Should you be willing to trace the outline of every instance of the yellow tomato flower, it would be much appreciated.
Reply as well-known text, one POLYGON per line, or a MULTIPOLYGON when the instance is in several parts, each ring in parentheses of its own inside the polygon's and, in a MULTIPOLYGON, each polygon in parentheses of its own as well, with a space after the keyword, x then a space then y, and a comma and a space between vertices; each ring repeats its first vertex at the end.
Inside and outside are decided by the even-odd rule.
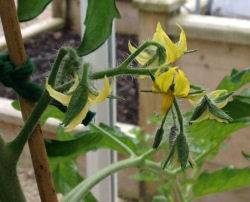
POLYGON ((163 94, 162 107, 162 113, 163 113, 167 112, 170 108, 173 102, 174 96, 179 97, 187 97, 189 93, 190 89, 190 84, 187 78, 182 70, 177 67, 173 67, 168 70, 168 71, 161 73, 160 74, 161 69, 158 70, 155 74, 155 80, 152 89, 152 91, 158 93, 163 94))
MULTIPOLYGON (((78 115, 67 125, 66 130, 66 131, 70 131, 74 129, 77 125, 79 125, 86 116, 89 109, 92 105, 101 103, 102 102, 110 95, 112 89, 108 79, 106 76, 104 79, 104 85, 103 90, 98 93, 98 95, 94 95, 90 93, 89 92, 88 99, 88 100, 86 104, 78 115)), ((52 88, 51 85, 50 86, 46 80, 46 89, 52 98, 56 100, 65 106, 68 106, 72 97, 72 95, 70 95, 64 94, 52 88)), ((75 90, 77 86, 74 84, 70 91, 75 90)), ((75 83, 79 84, 77 83, 80 83, 76 81, 75 83)))
MULTIPOLYGON (((216 90, 212 92, 206 95, 217 108, 221 109, 225 107, 229 101, 230 97, 226 95, 229 95, 227 90, 216 90), (225 99, 219 99, 223 97, 226 96, 225 99)), ((228 122, 227 120, 220 118, 214 115, 210 112, 208 108, 202 113, 202 114, 200 117, 193 121, 191 122, 200 122, 209 119, 214 119, 220 122, 228 122)), ((190 102, 194 107, 198 106, 201 102, 205 93, 203 93, 201 94, 195 95, 191 97, 188 97, 190 102)))
MULTIPOLYGON (((156 31, 153 36, 153 41, 157 42, 163 46, 166 50, 166 64, 170 64, 173 63, 183 55, 187 50, 187 44, 186 35, 183 29, 180 25, 177 24, 177 25, 181 31, 179 39, 180 40, 176 43, 172 42, 172 41, 163 29, 160 23, 158 22, 156 29, 156 31)), ((151 59, 155 53, 155 49, 150 50, 149 52, 150 49, 140 53, 136 58, 139 64, 143 65, 151 59)), ((132 53, 136 51, 137 50, 129 41, 128 45, 129 51, 132 53)))

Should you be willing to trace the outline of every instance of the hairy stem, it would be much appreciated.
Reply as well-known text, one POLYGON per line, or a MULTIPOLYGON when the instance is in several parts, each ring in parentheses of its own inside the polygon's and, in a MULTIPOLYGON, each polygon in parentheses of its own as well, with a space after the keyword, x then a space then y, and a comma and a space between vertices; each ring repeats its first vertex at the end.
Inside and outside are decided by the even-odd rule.
MULTIPOLYGON (((44 92, 36 105, 33 110, 22 129, 16 138, 11 142, 7 144, 6 143, 6 147, 9 147, 12 152, 13 158, 17 162, 25 144, 35 128, 42 114, 47 107, 51 99, 47 91, 44 91, 44 92)), ((64 57, 67 53, 67 49, 63 48, 59 50, 59 52, 55 62, 53 66, 52 70, 48 79, 49 84, 53 86, 54 86, 56 78, 57 73, 60 67, 61 62, 64 57)))
POLYGON ((92 123, 90 123, 90 126, 102 133, 107 137, 110 139, 111 139, 115 142, 122 148, 123 148, 124 151, 131 156, 135 156, 135 153, 125 144, 115 137, 105 130, 98 126, 92 123))
POLYGON ((180 134, 182 134, 183 136, 184 132, 183 134, 184 130, 183 121, 183 116, 182 115, 177 101, 175 97, 174 99, 174 106, 176 111, 179 124, 180 130, 180 134))
POLYGON ((145 153, 140 156, 137 156, 129 158, 125 160, 120 161, 110 165, 99 171, 94 175, 89 177, 85 180, 82 182, 64 197, 62 201, 65 202, 77 202, 87 194, 94 186, 107 177, 123 169, 130 167, 138 167, 142 165, 147 157, 155 153, 155 150, 151 149, 145 153))
POLYGON ((147 41, 144 43, 134 52, 122 63, 117 67, 120 68, 124 68, 128 67, 131 62, 143 51, 148 47, 150 46, 154 46, 158 49, 166 50, 165 49, 161 44, 160 44, 156 42, 152 41, 147 41))

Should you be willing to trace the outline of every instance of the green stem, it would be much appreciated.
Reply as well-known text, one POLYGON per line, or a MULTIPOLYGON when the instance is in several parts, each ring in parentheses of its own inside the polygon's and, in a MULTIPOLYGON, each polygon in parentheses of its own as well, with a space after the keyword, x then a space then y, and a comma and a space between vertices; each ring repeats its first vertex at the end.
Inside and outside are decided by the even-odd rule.
POLYGON ((114 174, 114 173, 126 168, 131 167, 138 167, 142 165, 145 161, 146 158, 156 152, 152 149, 140 156, 132 157, 128 159, 117 162, 110 165, 99 171, 94 175, 89 177, 78 185, 70 192, 64 197, 62 201, 65 202, 77 202, 81 200, 94 186, 104 179, 110 175, 114 174))
POLYGON ((150 76, 150 72, 153 73, 157 71, 159 69, 157 68, 125 68, 117 67, 117 68, 105 70, 97 72, 90 74, 90 79, 95 80, 104 78, 105 76, 110 77, 112 77, 122 75, 141 75, 150 76))
POLYGON ((176 111, 179 124, 180 130, 180 134, 184 135, 183 131, 184 133, 183 118, 183 117, 180 110, 178 103, 175 97, 174 96, 174 100, 173 103, 174 101, 174 106, 176 111))
MULTIPOLYGON (((51 99, 47 91, 44 91, 44 92, 36 105, 30 115, 22 129, 18 135, 14 140, 7 144, 6 145, 12 152, 13 161, 17 162, 25 144, 35 128, 42 114, 47 107, 51 99)), ((62 59, 64 58, 67 53, 67 49, 63 48, 59 50, 59 52, 55 62, 53 66, 52 70, 48 79, 48 83, 53 86, 54 86, 56 78, 57 73, 60 67, 62 59)))
POLYGON ((116 68, 124 68, 128 67, 128 66, 141 52, 145 49, 150 46, 154 46, 159 49, 165 50, 165 48, 160 44, 156 42, 152 41, 147 41, 144 43, 134 52, 122 63, 116 68))
POLYGON ((110 133, 98 126, 92 123, 90 123, 90 126, 104 134, 104 135, 115 142, 122 148, 123 148, 124 151, 131 156, 135 156, 134 150, 133 152, 129 147, 114 136, 110 134, 110 133))

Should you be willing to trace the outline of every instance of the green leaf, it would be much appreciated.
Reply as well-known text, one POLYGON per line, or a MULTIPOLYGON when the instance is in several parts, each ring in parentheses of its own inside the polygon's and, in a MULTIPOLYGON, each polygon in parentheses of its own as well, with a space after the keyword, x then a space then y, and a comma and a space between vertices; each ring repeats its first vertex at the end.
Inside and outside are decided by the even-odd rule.
POLYGON ((49 105, 42 115, 40 119, 40 123, 42 127, 46 122, 48 119, 49 118, 53 118, 57 119, 61 121, 64 119, 64 113, 57 108, 57 107, 50 105, 49 105))
POLYGON ((89 132, 91 131, 87 131, 82 133, 82 136, 77 137, 70 140, 63 141, 61 140, 46 140, 45 143, 47 153, 50 158, 57 158, 61 159, 66 157, 68 158, 72 158, 76 157, 81 154, 85 153, 88 151, 97 149, 98 142, 102 142, 101 141, 103 137, 97 133, 89 132))
MULTIPOLYGON (((79 174, 79 170, 75 161, 73 160, 67 160, 69 161, 61 162, 57 163, 52 166, 52 174, 55 187, 57 193, 61 193, 64 195, 71 191, 71 190, 81 182, 83 181, 83 177, 79 174)), ((92 195, 94 194, 88 193, 84 200, 80 200, 83 202, 97 202, 96 198, 92 195)))
POLYGON ((246 160, 250 160, 250 154, 247 153, 243 151, 241 152, 244 157, 246 160))
POLYGON ((101 46, 108 38, 111 35, 112 31, 112 27, 113 19, 115 18, 119 18, 120 16, 118 9, 117 9, 115 4, 115 0, 88 0, 88 5, 85 23, 84 23, 86 27, 82 42, 81 42, 80 46, 77 51, 80 56, 83 56, 88 54, 92 52, 101 46))
MULTIPOLYGON (((134 141, 135 141, 135 139, 131 137, 130 137, 124 133, 117 127, 111 127, 103 123, 100 123, 99 127, 106 131, 111 135, 118 139, 125 144, 132 150, 135 152, 137 151, 137 147, 134 141)), ((100 148, 107 148, 112 149, 118 152, 122 153, 126 153, 123 148, 119 147, 121 146, 115 142, 112 138, 108 137, 100 131, 95 129, 94 128, 90 126, 90 130, 95 133, 102 135, 103 138, 101 142, 99 142, 96 146, 100 148)))
POLYGON ((222 192, 228 191, 241 188, 248 186, 250 186, 250 167, 246 167, 248 168, 239 169, 233 168, 224 168, 210 173, 206 172, 202 173, 199 177, 195 182, 193 188, 193 193, 195 198, 200 197, 206 195, 222 192))
POLYGON ((246 84, 250 82, 250 69, 246 69, 239 71, 234 69, 231 74, 230 76, 226 76, 219 84, 217 88, 218 89, 225 89, 229 91, 230 92, 238 90, 240 88, 246 84))
MULTIPOLYGON (((46 109, 42 115, 40 119, 40 123, 42 127, 46 122, 48 119, 49 118, 53 118, 57 119, 61 121, 64 119, 64 113, 61 111, 56 107, 52 105, 49 105, 46 109)), ((20 104, 18 100, 14 100, 11 104, 13 108, 19 111, 20 111, 21 107, 20 109, 20 104)))
MULTIPOLYGON (((190 146, 192 151, 199 154, 213 149, 214 155, 216 152, 215 147, 219 148, 221 144, 235 132, 240 129, 249 126, 250 122, 250 110, 245 110, 250 108, 250 103, 240 99, 236 96, 234 96, 234 99, 230 102, 228 104, 223 110, 227 112, 233 119, 232 123, 222 123, 215 120, 207 120, 197 123, 195 123, 190 126, 186 125, 185 127, 189 134, 189 138, 191 142, 190 146)), ((190 114, 186 114, 187 118, 190 114)))
POLYGON ((163 195, 156 195, 158 196, 154 196, 152 200, 152 202, 168 202, 169 200, 163 195))
POLYGON ((32 19, 36 17, 41 14, 50 2, 52 2, 52 0, 18 0, 18 4, 17 11, 18 17, 20 22, 27 21, 32 19))

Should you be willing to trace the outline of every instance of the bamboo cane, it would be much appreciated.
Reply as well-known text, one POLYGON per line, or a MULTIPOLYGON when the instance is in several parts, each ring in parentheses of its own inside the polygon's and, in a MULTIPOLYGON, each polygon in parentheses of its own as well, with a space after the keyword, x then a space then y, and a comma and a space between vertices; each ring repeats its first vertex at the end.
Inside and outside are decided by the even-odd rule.
MULTIPOLYGON (((47 156, 44 143, 43 136, 40 126, 38 125, 34 131, 32 135, 28 141, 35 174, 40 196, 42 202, 58 202, 57 198, 52 181, 52 177, 49 168, 47 156)), ((17 17, 15 4, 14 0, 0 0, 0 14, 5 36, 10 57, 12 62, 17 65, 23 64, 26 62, 27 58, 23 42, 20 28, 17 17)), ((32 104, 26 100, 19 98, 23 118, 24 122, 28 117, 32 109, 32 104)))

